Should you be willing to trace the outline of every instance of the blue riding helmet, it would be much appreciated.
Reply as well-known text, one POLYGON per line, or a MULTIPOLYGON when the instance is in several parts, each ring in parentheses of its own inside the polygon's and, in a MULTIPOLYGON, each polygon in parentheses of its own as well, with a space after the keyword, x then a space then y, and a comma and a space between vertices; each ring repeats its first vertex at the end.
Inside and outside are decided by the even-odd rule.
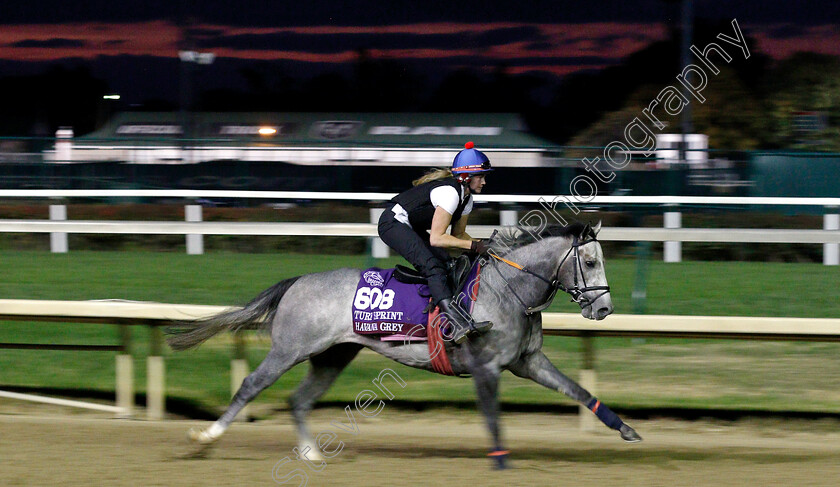
POLYGON ((487 172, 492 170, 489 158, 482 152, 474 148, 474 142, 466 142, 464 151, 463 149, 455 156, 451 170, 453 174, 458 175, 459 180, 463 182, 468 180, 471 174, 482 173, 487 172))

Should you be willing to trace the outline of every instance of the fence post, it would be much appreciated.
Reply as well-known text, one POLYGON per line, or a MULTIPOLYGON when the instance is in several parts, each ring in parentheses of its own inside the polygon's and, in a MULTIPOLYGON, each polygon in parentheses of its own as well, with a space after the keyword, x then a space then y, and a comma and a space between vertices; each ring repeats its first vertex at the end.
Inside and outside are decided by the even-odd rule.
MULTIPOLYGON (((236 393, 249 373, 249 368, 247 359, 245 338, 242 333, 235 333, 233 338, 234 340, 234 353, 231 362, 231 396, 233 397, 236 393)), ((237 416, 236 420, 248 421, 249 417, 249 407, 246 405, 237 416)))
POLYGON ((518 220, 518 212, 515 210, 500 210, 500 226, 515 226, 519 223, 518 220))
POLYGON ((147 359, 147 419, 152 420, 159 420, 164 418, 165 406, 165 366, 162 354, 163 350, 163 335, 162 330, 158 327, 152 326, 150 331, 151 345, 150 354, 147 359))
MULTIPOLYGON (((390 254, 389 247, 378 237, 371 237, 371 254, 373 258, 387 258, 390 254)), ((384 212, 384 208, 370 208, 370 222, 373 224, 378 224, 380 216, 384 212)))
POLYGON ((131 351, 131 331, 127 325, 118 325, 120 330, 121 337, 122 351, 116 356, 116 405, 123 410, 118 416, 128 418, 133 416, 134 397, 133 378, 133 357, 131 351))
MULTIPOLYGON (((833 266, 840 265, 840 244, 836 243, 824 243, 824 265, 828 265, 833 266)), ((840 230, 840 214, 834 213, 826 213, 824 216, 824 230, 829 231, 836 231, 840 230)), ((828 207, 827 212, 829 208, 836 211, 838 207, 828 207)))
MULTIPOLYGON (((681 262, 681 241, 664 241, 664 262, 672 263, 673 262, 681 262)), ((669 229, 677 229, 681 228, 681 212, 669 211, 664 213, 664 228, 669 229)))
POLYGON ((74 131, 72 127, 61 127, 56 131, 55 154, 55 163, 70 163, 73 159, 73 143, 74 131))
MULTIPOLYGON (((67 233, 61 232, 50 232, 50 245, 52 253, 68 253, 68 238, 67 233)), ((66 205, 49 205, 49 219, 55 221, 63 221, 67 220, 67 209, 66 205)))
MULTIPOLYGON (((595 368, 595 357, 594 353, 593 336, 584 333, 581 339, 583 358, 583 367, 580 372, 580 386, 589 392, 592 396, 596 396, 597 378, 595 368)), ((579 404, 580 427, 581 431, 593 431, 596 425, 595 418, 589 409, 583 404, 579 404)))
MULTIPOLYGON (((203 238, 203 234, 186 234, 186 241, 187 253, 190 255, 200 255, 204 253, 203 238)), ((199 205, 185 205, 185 216, 187 222, 202 222, 202 207, 199 205)))

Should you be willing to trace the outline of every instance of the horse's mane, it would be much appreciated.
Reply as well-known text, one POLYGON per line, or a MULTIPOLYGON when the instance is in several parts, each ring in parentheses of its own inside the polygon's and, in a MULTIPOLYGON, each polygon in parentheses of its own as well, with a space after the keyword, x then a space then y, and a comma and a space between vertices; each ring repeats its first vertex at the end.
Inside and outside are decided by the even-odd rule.
POLYGON ((590 225, 582 222, 575 222, 568 225, 560 225, 558 224, 548 225, 538 232, 531 228, 525 227, 519 225, 505 228, 497 232, 493 237, 490 244, 500 255, 516 249, 547 238, 554 237, 578 237, 578 239, 583 239, 595 236, 590 225))

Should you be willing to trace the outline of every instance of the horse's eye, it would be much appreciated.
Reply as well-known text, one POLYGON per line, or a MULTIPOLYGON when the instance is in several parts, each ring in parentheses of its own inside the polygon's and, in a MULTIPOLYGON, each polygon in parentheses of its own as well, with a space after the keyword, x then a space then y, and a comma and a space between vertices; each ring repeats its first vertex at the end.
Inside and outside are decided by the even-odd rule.
POLYGON ((589 268, 594 268, 596 264, 596 262, 591 260, 587 260, 586 262, 585 260, 585 265, 589 268))

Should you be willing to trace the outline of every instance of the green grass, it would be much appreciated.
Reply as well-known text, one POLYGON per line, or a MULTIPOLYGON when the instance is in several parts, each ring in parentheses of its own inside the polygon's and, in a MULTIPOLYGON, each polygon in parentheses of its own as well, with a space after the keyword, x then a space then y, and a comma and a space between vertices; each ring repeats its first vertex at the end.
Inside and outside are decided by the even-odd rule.
MULTIPOLYGON (((775 343, 738 341, 598 339, 599 396, 616 407, 699 407, 840 412, 840 395, 831 388, 840 381, 840 345, 820 343, 775 343)), ((43 252, 0 252, 0 298, 81 300, 111 298, 179 303, 240 305, 279 280, 296 275, 342 267, 391 266, 400 259, 374 261, 364 256, 211 253, 195 257, 179 253, 77 252, 62 255, 43 252)), ((687 262, 676 264, 649 262, 646 312, 662 314, 827 317, 840 317, 838 269, 815 264, 712 262, 687 262)), ((1 350, 0 355, 0 385, 113 391, 114 374, 112 353, 1 350)), ((167 394, 189 400, 211 409, 223 408, 229 396, 230 339, 222 336, 193 351, 167 354, 167 394)), ((405 389, 396 392, 397 399, 420 401, 473 401, 472 382, 412 370, 370 353, 362 353, 324 399, 349 402, 385 367, 393 367, 408 383, 405 389)), ((103 344, 119 342, 116 326, 43 323, 0 322, 0 342, 35 342, 103 344)), ((573 404, 560 395, 506 374, 502 384, 502 400, 509 403, 573 404)), ((616 312, 629 313, 637 263, 632 260, 616 260, 606 263, 616 312)), ((547 336, 544 350, 557 366, 573 378, 581 367, 578 339, 547 336)), ((257 400, 263 408, 279 407, 307 370, 304 364, 292 370, 257 400)), ((148 352, 148 329, 134 327, 137 389, 144 391, 145 371, 142 360, 148 352)), ((269 344, 262 337, 249 337, 249 361, 253 369, 264 356, 269 344)), ((576 306, 560 295, 549 311, 576 312, 576 306)))
MULTIPOLYGON (((43 252, 0 252, 0 295, 4 298, 37 299, 126 299, 181 303, 230 305, 243 303, 279 280, 298 275, 344 267, 390 266, 403 260, 395 258, 374 261, 366 256, 215 253, 193 256, 180 253, 80 252, 54 254, 43 252)), ((840 276, 837 268, 813 264, 740 262, 686 262, 669 264, 649 262, 646 313, 655 314, 831 317, 840 316, 840 276)), ((630 297, 637 266, 633 259, 607 261, 607 273, 617 313, 630 313, 632 307, 630 297)), ((576 312, 576 307, 561 295, 548 311, 576 312)))

